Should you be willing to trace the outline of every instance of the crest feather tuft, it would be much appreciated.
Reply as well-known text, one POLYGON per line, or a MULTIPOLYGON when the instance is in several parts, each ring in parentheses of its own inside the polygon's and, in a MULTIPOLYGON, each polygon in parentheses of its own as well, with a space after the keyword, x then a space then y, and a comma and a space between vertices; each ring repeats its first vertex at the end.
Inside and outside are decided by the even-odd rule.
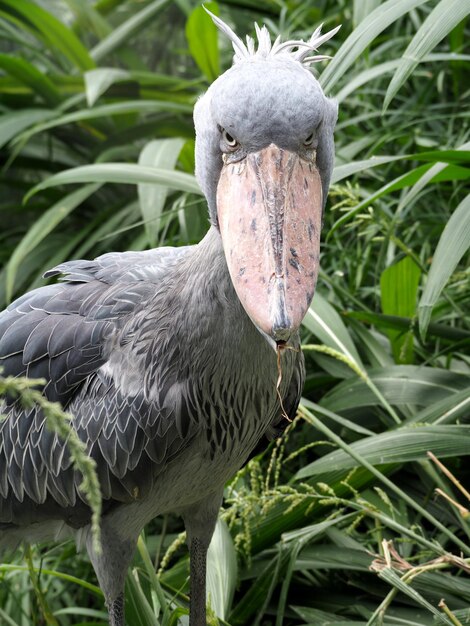
POLYGON ((323 24, 318 27, 307 42, 300 40, 281 41, 279 36, 272 43, 270 34, 266 26, 259 27, 255 22, 255 29, 257 40, 257 48, 252 37, 246 36, 246 45, 227 24, 204 7, 216 26, 231 42, 235 52, 233 60, 233 64, 255 58, 267 59, 275 57, 288 56, 291 60, 297 61, 307 68, 313 63, 332 58, 326 55, 312 55, 312 51, 317 51, 318 47, 330 39, 337 33, 341 26, 338 26, 324 34, 321 33, 323 24))

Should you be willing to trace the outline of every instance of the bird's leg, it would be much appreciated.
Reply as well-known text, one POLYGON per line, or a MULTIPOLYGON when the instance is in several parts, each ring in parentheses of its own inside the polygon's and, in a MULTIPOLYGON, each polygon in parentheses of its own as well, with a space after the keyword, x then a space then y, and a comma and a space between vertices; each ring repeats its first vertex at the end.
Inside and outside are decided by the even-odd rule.
POLYGON ((101 551, 95 552, 90 532, 87 541, 87 550, 97 576, 100 587, 104 594, 109 616, 110 626, 125 626, 124 595, 124 589, 126 574, 134 553, 138 537, 122 536, 122 529, 116 529, 106 519, 102 519, 101 528, 101 551))
POLYGON ((214 530, 222 499, 222 493, 212 494, 201 501, 184 510, 183 516, 187 533, 187 541, 190 553, 190 626, 206 626, 206 570, 207 552, 214 530))
POLYGON ((206 566, 208 545, 196 537, 191 540, 189 548, 190 552, 190 626, 206 626, 206 566))
POLYGON ((109 620, 110 626, 125 626, 124 613, 124 594, 123 592, 118 595, 116 599, 109 604, 108 607, 109 620))

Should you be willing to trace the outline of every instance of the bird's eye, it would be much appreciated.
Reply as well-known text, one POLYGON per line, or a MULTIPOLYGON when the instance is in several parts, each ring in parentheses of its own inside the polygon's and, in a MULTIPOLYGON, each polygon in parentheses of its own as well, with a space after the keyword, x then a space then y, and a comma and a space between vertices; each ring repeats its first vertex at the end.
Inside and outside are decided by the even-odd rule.
POLYGON ((314 133, 312 132, 304 141, 304 145, 307 146, 311 145, 313 141, 314 137, 314 133))
POLYGON ((225 130, 222 130, 222 138, 226 145, 231 148, 235 148, 238 144, 237 140, 225 130))

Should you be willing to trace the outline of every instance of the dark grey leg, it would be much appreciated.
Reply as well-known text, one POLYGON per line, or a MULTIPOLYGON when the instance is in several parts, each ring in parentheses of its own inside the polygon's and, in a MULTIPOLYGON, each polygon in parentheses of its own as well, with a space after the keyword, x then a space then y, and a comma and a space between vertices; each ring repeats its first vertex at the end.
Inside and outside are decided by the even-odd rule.
POLYGON ((108 610, 110 626, 125 626, 124 595, 125 578, 136 547, 137 537, 122 537, 105 517, 101 524, 101 552, 95 552, 90 533, 87 538, 87 550, 97 576, 100 587, 104 594, 106 606, 108 610))
POLYGON ((187 542, 190 553, 190 626, 206 626, 206 572, 207 552, 214 530, 222 499, 222 491, 210 494, 200 501, 192 505, 181 512, 183 516, 187 533, 187 542))
POLYGON ((203 544, 199 538, 192 538, 190 546, 190 626, 206 626, 206 559, 208 546, 203 544))
POLYGON ((109 620, 110 626, 125 626, 124 603, 124 593, 122 593, 108 606, 109 620))

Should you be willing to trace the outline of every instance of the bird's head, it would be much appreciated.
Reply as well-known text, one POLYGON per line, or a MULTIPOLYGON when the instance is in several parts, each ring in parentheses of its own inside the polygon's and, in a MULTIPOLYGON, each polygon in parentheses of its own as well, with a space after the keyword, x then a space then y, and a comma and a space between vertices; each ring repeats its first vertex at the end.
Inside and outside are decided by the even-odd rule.
POLYGON ((277 39, 272 45, 267 28, 257 29, 258 46, 248 37, 246 46, 218 17, 211 16, 218 27, 231 39, 235 52, 233 66, 216 80, 196 104, 194 116, 196 131, 196 175, 208 201, 211 221, 219 230, 230 275, 237 294, 245 310, 257 327, 277 342, 285 342, 299 327, 313 297, 319 268, 320 235, 322 215, 330 180, 334 156, 333 131, 337 115, 337 103, 326 98, 319 84, 308 68, 308 64, 326 57, 312 55, 313 51, 337 31, 321 35, 319 28, 308 42, 293 41, 282 43, 277 39))

